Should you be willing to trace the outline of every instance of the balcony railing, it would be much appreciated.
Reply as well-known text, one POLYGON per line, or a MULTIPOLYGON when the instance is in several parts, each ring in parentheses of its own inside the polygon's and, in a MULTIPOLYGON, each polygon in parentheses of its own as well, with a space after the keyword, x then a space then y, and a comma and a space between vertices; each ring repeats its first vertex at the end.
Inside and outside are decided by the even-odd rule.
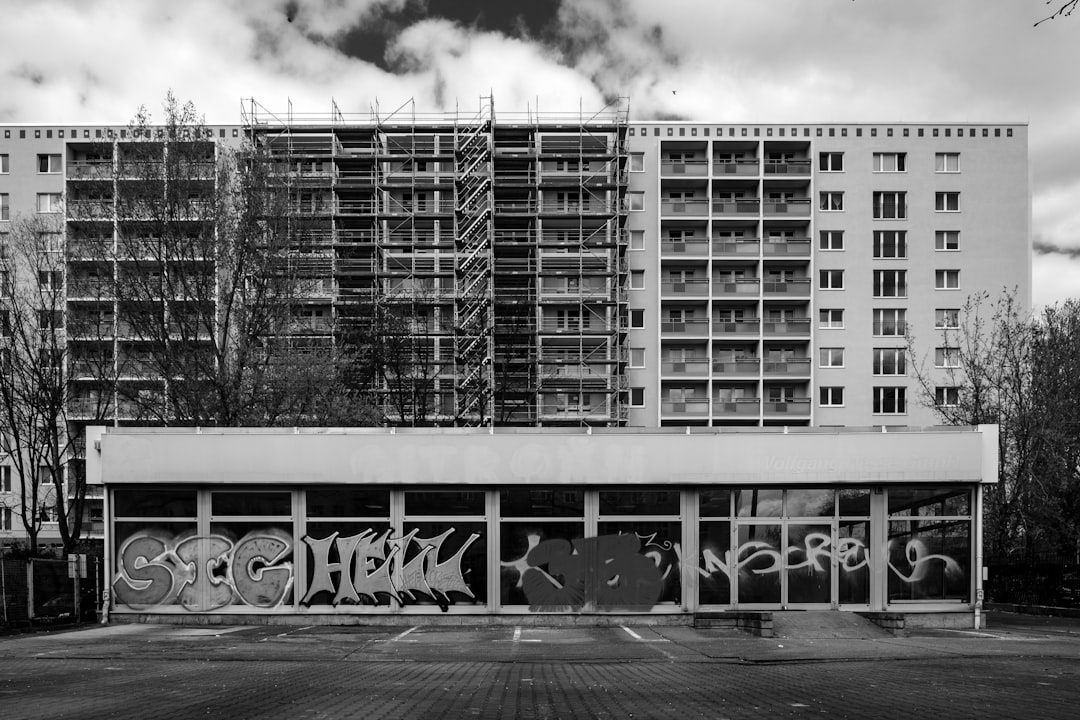
POLYGON ((791 198, 782 201, 772 200, 766 200, 762 202, 764 215, 788 215, 809 216, 811 212, 810 198, 791 198))
POLYGON ((66 166, 66 178, 72 180, 106 180, 112 178, 112 162, 90 161, 69 161, 66 166))
POLYGON ((767 376, 809 376, 810 372, 810 358, 792 358, 785 360, 765 360, 764 364, 764 374, 767 376))
POLYGON ((766 400, 764 403, 764 413, 768 415, 774 414, 793 415, 805 416, 810 414, 810 402, 808 398, 794 398, 789 400, 779 401, 766 400))
POLYGON ((662 402, 662 414, 667 415, 689 415, 706 416, 709 411, 709 398, 690 398, 679 401, 666 401, 662 402))
POLYGON ((791 160, 782 162, 765 162, 764 171, 766 175, 809 175, 811 171, 811 164, 810 160, 791 160))
POLYGON ((714 255, 726 255, 749 256, 757 255, 760 242, 759 238, 712 238, 712 250, 714 255))
POLYGON ((661 367, 662 374, 681 375, 708 375, 710 364, 706 357, 681 360, 662 360, 661 367))
POLYGON ((756 198, 744 198, 735 200, 712 200, 712 207, 713 213, 717 215, 736 216, 754 216, 758 215, 760 206, 760 199, 756 198))
POLYGON ((760 366, 760 359, 753 357, 739 357, 733 360, 714 360, 712 366, 713 373, 729 375, 738 374, 749 374, 754 375, 758 374, 760 366))
POLYGON ((759 329, 759 318, 745 317, 738 320, 729 321, 723 320, 714 320, 712 326, 714 334, 756 334, 759 329))
POLYGON ((701 160, 693 160, 682 162, 661 161, 661 175, 669 175, 704 176, 708 174, 708 161, 703 159, 701 160))
POLYGON ((802 296, 810 295, 810 282, 809 278, 794 278, 794 279, 783 281, 774 281, 766 280, 763 284, 763 290, 765 295, 802 296))
POLYGON ((661 283, 661 291, 662 295, 676 295, 690 297, 706 297, 709 292, 709 282, 707 278, 689 278, 682 281, 665 281, 661 283))
POLYGON ((739 279, 724 281, 718 281, 714 280, 712 287, 714 296, 728 296, 732 295, 741 296, 752 296, 758 294, 760 282, 758 278, 739 278, 739 279))
POLYGON ((732 162, 714 160, 713 171, 713 175, 730 175, 753 176, 759 174, 759 161, 755 160, 743 160, 732 162))
POLYGON ((675 335, 709 335, 709 322, 706 318, 696 319, 697 318, 678 321, 669 321, 661 322, 661 333, 675 335))
POLYGON ((681 240, 661 240, 661 252, 664 254, 674 254, 682 256, 704 256, 708 255, 709 249, 709 241, 704 238, 692 238, 681 240))
POLYGON ((112 200, 69 200, 66 204, 67 214, 69 218, 79 220, 88 220, 111 219, 113 214, 113 204, 112 200))
POLYGON ((755 397, 749 398, 722 399, 714 399, 712 411, 714 416, 755 416, 759 414, 760 410, 760 399, 755 397))
POLYGON ((809 256, 811 252, 810 238, 786 238, 784 239, 767 239, 764 241, 763 252, 766 257, 784 256, 809 256))
POLYGON ((786 320, 774 321, 767 320, 763 322, 763 330, 766 335, 808 335, 810 332, 810 320, 807 318, 794 318, 786 320))
POLYGON ((664 215, 684 215, 707 216, 709 209, 709 200, 703 199, 695 199, 675 201, 665 201, 661 202, 661 213, 664 215))

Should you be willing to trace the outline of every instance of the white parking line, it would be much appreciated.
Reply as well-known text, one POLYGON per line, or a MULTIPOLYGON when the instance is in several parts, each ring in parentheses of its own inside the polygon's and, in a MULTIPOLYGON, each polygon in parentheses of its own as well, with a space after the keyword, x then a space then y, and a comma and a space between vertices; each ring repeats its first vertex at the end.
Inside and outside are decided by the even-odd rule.
POLYGON ((308 629, 310 629, 314 626, 303 626, 305 627, 295 628, 276 635, 276 637, 284 637, 292 633, 297 632, 301 632, 308 629))
POLYGON ((394 642, 398 641, 402 639, 414 631, 420 628, 422 626, 414 626, 396 635, 396 636, 387 641, 389 642, 394 642))
POLYGON ((623 625, 624 626, 620 626, 623 630, 633 638, 637 640, 643 640, 642 636, 637 633, 628 627, 623 625))
POLYGON ((520 641, 522 629, 521 626, 515 626, 513 637, 513 642, 518 642, 520 641))

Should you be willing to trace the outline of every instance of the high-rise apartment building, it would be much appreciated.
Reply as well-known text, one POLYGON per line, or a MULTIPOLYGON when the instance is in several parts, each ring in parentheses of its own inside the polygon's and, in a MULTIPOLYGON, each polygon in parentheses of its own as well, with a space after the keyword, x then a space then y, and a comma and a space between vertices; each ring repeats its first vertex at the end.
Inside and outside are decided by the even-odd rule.
MULTIPOLYGON (((297 305, 298 334, 326 342, 378 331, 390 321, 405 337, 402 368, 380 377, 379 411, 387 424, 559 426, 921 426, 935 423, 928 402, 953 403, 957 391, 945 380, 955 354, 942 331, 954 326, 967 296, 1015 288, 1022 303, 1030 300, 1030 209, 1026 125, 985 123, 729 124, 630 121, 624 106, 574 115, 497 114, 485 103, 476 115, 279 117, 252 103, 237 126, 211 126, 190 161, 207 165, 184 192, 191 232, 205 232, 198 185, 212 186, 215 146, 253 141, 261 145, 293 200, 309 291, 297 305), (922 362, 939 383, 930 399, 912 377, 912 362, 922 362), (915 336, 921 358, 905 354, 908 337, 915 336)), ((0 126, 0 252, 11 221, 19 215, 56 218, 56 280, 65 290, 63 324, 68 345, 66 373, 81 373, 104 343, 112 348, 105 357, 138 359, 139 348, 125 339, 119 299, 109 294, 108 280, 125 268, 88 250, 139 235, 131 202, 144 188, 115 169, 155 138, 133 135, 129 128, 72 124, 0 126)), ((132 406, 96 395, 88 373, 83 421, 147 422, 132 406)), ((128 377, 150 395, 165 378, 128 377)), ((0 533, 18 532, 17 523, 6 513, 0 533)))

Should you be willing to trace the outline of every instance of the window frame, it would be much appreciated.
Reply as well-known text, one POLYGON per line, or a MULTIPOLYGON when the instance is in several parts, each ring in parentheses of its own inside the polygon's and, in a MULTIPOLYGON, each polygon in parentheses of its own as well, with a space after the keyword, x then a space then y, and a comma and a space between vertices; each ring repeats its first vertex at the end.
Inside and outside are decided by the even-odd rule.
POLYGON ((934 367, 938 369, 960 369, 960 348, 956 346, 939 346, 935 347, 934 358, 934 367))
POLYGON ((37 153, 37 174, 58 174, 62 172, 62 155, 55 153, 37 153), (55 168, 52 164, 55 159, 55 168))
POLYGON ((639 212, 644 211, 644 191, 631 191, 627 193, 627 208, 629 212, 639 212))
POLYGON ((844 396, 844 386, 819 386, 819 407, 845 407, 844 396))
POLYGON ((874 347, 873 354, 872 375, 876 377, 902 377, 907 375, 906 362, 907 357, 905 348, 887 347, 874 347))
POLYGON ((878 220, 899 220, 908 219, 906 191, 874 191, 872 195, 873 219, 878 220))
POLYGON ((845 232, 842 230, 819 230, 819 251, 826 252, 844 251, 845 232), (836 242, 837 238, 839 242, 836 242))
POLYGON ((960 230, 935 230, 935 251, 940 252, 956 252, 960 250, 960 230))
POLYGON ((644 157, 645 153, 641 152, 629 152, 628 170, 632 173, 645 172, 644 163, 644 157))
POLYGON ((845 351, 844 347, 828 346, 830 347, 820 347, 818 356, 819 368, 845 368, 845 351))
POLYGON ((960 308, 935 308, 935 329, 960 329, 960 308))
POLYGON ((844 290, 844 269, 819 269, 818 290, 827 291, 844 290), (839 277, 839 284, 833 285, 833 279, 839 277), (828 277, 828 283, 825 282, 828 277))
POLYGON ((844 329, 844 308, 819 308, 819 312, 818 329, 844 329), (839 320, 838 324, 834 319, 834 314, 838 314, 839 320), (828 319, 823 320, 826 316, 828 319))
POLYGON ((45 192, 36 194, 36 214, 56 214, 60 212, 60 207, 62 200, 62 193, 45 192), (44 198, 48 201, 43 203, 44 198))
POLYGON ((906 152, 873 152, 873 160, 872 171, 876 173, 906 173, 906 152), (892 159, 892 168, 886 167, 885 159, 892 159))
POLYGON ((819 211, 824 212, 844 212, 844 191, 819 191, 819 211))
POLYGON ((875 230, 873 233, 873 259, 908 259, 907 230, 875 230), (885 235, 891 235, 895 236, 891 246, 892 249, 895 254, 889 255, 883 253, 890 246, 884 242, 885 235))
POLYGON ((874 308, 872 313, 873 323, 873 337, 903 337, 907 334, 906 321, 907 308, 874 308), (899 332, 887 333, 882 332, 886 326, 891 326, 899 332), (885 319, 885 313, 893 315, 891 320, 885 319))
POLYGON ((945 174, 953 174, 961 172, 959 165, 960 161, 960 152, 937 152, 935 155, 935 172, 945 174), (952 169, 949 168, 949 159, 955 160, 955 167, 952 169))
POLYGON ((835 173, 844 172, 844 152, 836 152, 824 151, 819 153, 819 164, 818 168, 819 172, 831 172, 835 173), (838 160, 838 163, 834 163, 833 160, 838 160), (833 167, 834 164, 840 167, 833 167))
POLYGON ((948 407, 957 407, 960 403, 960 386, 935 386, 934 406, 939 408, 948 407))
POLYGON ((907 409, 906 386, 872 386, 872 415, 907 415, 907 409), (888 410, 889 405, 894 409, 888 410), (892 397, 888 398, 891 393, 892 397))
POLYGON ((887 268, 889 269, 877 269, 873 270, 872 294, 875 299, 908 298, 907 269, 887 268), (885 283, 886 274, 892 274, 892 283, 885 283), (884 294, 890 286, 895 290, 894 294, 884 294))
POLYGON ((960 191, 937 191, 935 194, 935 212, 960 212, 960 191))
POLYGON ((935 290, 959 290, 960 286, 959 279, 960 273, 960 269, 935 269, 935 290), (950 281, 954 283, 951 286, 950 281))

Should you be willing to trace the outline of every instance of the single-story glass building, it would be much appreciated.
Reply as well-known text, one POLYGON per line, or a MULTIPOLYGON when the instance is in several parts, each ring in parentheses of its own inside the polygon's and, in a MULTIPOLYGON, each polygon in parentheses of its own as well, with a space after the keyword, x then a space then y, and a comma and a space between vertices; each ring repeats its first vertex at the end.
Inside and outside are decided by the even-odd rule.
POLYGON ((810 428, 737 430, 731 429, 349 429, 89 428, 87 481, 104 485, 110 619, 167 621, 198 614, 202 622, 358 623, 405 615, 464 615, 502 621, 508 616, 665 616, 667 622, 690 622, 697 613, 732 610, 827 609, 950 617, 954 624, 977 625, 981 594, 981 510, 983 485, 997 481, 997 427, 983 426, 894 431, 810 428))

